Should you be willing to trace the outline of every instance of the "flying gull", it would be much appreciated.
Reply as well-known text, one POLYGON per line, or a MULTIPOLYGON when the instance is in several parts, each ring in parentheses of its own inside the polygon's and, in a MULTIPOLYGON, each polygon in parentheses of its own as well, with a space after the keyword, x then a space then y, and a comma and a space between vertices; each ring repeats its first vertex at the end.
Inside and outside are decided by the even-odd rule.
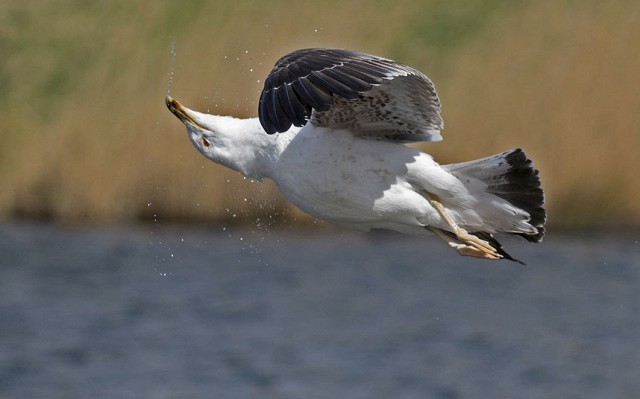
POLYGON ((257 180, 271 178, 287 198, 300 209, 320 219, 360 230, 387 229, 413 235, 434 233, 462 255, 490 259, 506 259, 522 263, 508 254, 494 236, 498 233, 521 236, 530 242, 541 242, 545 231, 544 197, 537 170, 521 148, 469 162, 440 165, 429 155, 403 143, 440 141, 443 127, 440 101, 432 81, 418 70, 391 60, 355 51, 317 48, 297 50, 281 58, 266 79, 259 103, 258 118, 243 119, 201 113, 185 107, 170 96, 165 97, 167 106, 186 126, 191 142, 207 158, 257 180))

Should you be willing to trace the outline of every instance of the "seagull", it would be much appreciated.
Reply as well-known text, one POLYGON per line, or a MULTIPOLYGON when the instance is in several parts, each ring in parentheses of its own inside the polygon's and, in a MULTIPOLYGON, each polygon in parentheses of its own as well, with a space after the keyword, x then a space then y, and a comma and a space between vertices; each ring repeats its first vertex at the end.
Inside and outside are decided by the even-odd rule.
POLYGON ((185 124, 191 142, 199 152, 209 159, 255 180, 271 179, 290 202, 314 217, 339 225, 363 231, 386 229, 412 235, 436 235, 461 255, 493 260, 504 259, 522 263, 507 253, 495 237, 496 234, 516 235, 534 243, 541 242, 545 232, 546 212, 538 171, 522 149, 515 149, 485 158, 459 163, 440 165, 428 154, 405 143, 441 141, 443 125, 440 101, 432 81, 420 71, 392 60, 360 52, 341 49, 310 48, 294 51, 279 59, 265 81, 259 102, 258 117, 244 119, 202 113, 188 108, 168 95, 165 100, 168 109, 185 124))

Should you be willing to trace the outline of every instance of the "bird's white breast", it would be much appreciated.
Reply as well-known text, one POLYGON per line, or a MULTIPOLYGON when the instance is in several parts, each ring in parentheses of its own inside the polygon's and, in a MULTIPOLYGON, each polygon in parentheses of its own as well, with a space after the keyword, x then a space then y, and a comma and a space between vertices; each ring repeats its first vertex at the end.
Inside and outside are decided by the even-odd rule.
POLYGON ((417 193, 407 179, 410 169, 414 169, 417 163, 433 160, 429 156, 415 149, 393 143, 360 139, 347 132, 314 127, 309 123, 296 134, 282 138, 287 141, 272 168, 271 177, 290 201, 306 212, 323 219, 341 224, 358 223, 375 223, 395 218, 410 219, 422 216, 431 209, 424 197, 417 193))

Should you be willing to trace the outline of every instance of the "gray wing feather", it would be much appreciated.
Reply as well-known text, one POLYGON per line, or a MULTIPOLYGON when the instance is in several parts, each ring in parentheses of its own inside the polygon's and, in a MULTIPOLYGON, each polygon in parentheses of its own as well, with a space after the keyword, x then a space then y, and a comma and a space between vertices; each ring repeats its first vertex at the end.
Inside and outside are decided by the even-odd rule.
POLYGON ((443 127, 440 111, 440 102, 432 82, 421 72, 391 60, 353 51, 334 49, 305 49, 293 52, 281 58, 267 78, 260 98, 259 111, 260 122, 267 133, 284 132, 293 126, 303 126, 309 121, 316 126, 332 128, 348 129, 357 135, 370 139, 404 142, 440 140, 439 130, 443 127))

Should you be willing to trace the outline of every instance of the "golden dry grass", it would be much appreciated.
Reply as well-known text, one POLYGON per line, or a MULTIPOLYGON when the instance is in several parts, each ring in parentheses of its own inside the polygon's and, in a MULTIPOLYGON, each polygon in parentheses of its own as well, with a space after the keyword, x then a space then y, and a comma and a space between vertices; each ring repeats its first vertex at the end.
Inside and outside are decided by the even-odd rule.
POLYGON ((190 145, 183 128, 166 109, 162 100, 170 88, 172 95, 195 109, 239 116, 254 116, 262 80, 278 56, 292 49, 311 46, 354 48, 399 59, 428 73, 436 83, 444 105, 445 142, 422 146, 444 163, 474 158, 515 147, 524 147, 541 170, 553 224, 564 227, 624 224, 640 226, 640 184, 634 163, 640 153, 640 98, 639 89, 640 53, 633 46, 640 38, 638 2, 536 2, 505 6, 509 2, 489 1, 482 7, 461 10, 437 1, 370 2, 362 0, 300 7, 297 2, 128 2, 86 3, 84 8, 71 1, 52 7, 36 2, 9 1, 0 6, 0 49, 8 55, 0 66, 2 141, 0 152, 0 216, 44 216, 72 222, 111 222, 153 218, 210 221, 216 219, 252 220, 285 213, 292 217, 303 217, 279 195, 272 183, 256 184, 201 157, 190 145), (440 37, 424 27, 434 25, 423 19, 435 13, 451 20, 441 29, 453 33, 440 37), (172 67, 171 42, 175 42, 175 62, 172 67), (172 85, 168 73, 173 68, 172 85))
POLYGON ((517 146, 525 148, 541 171, 552 223, 575 226, 640 224, 640 180, 635 162, 640 154, 640 53, 633 44, 640 38, 640 3, 593 3, 580 7, 554 2, 538 2, 491 31, 485 38, 461 52, 452 65, 451 77, 445 89, 447 105, 447 146, 442 145, 448 159, 478 156, 478 148, 489 153, 517 146))

